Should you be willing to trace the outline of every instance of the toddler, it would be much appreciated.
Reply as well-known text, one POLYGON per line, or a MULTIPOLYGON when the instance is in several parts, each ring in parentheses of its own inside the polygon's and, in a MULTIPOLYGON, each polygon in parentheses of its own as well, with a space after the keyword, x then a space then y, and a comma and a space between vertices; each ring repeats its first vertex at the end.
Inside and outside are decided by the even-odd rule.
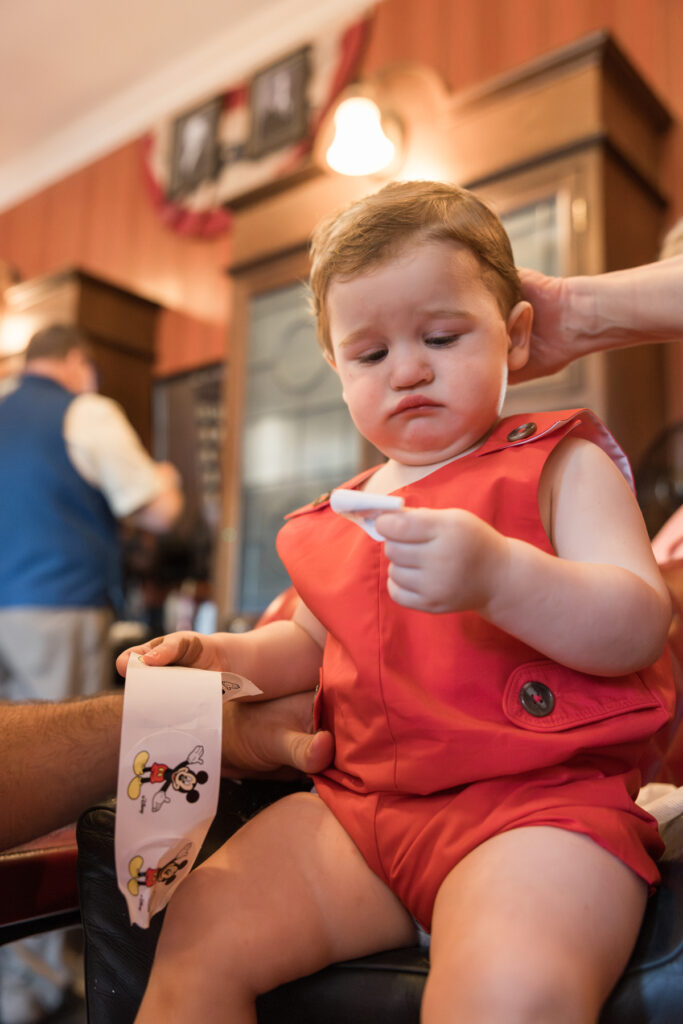
POLYGON ((651 738, 670 718, 674 695, 665 647, 671 609, 632 490, 626 459, 603 425, 586 409, 500 417, 508 374, 527 361, 533 309, 522 298, 508 238, 498 218, 471 193, 441 182, 392 183, 320 226, 312 243, 311 284, 322 352, 341 380, 345 402, 359 430, 387 459, 342 485, 346 490, 402 497, 405 507, 376 516, 380 542, 332 510, 326 495, 292 514, 278 537, 278 548, 301 600, 293 619, 244 634, 173 634, 137 648, 148 662, 235 671, 254 680, 269 698, 316 687, 315 724, 335 734, 335 763, 315 779, 315 793, 297 793, 265 809, 182 884, 170 903, 138 1022, 255 1022, 256 995, 336 961, 416 942, 416 921, 431 933, 431 967, 422 1006, 425 1024, 497 1022, 593 1022, 631 954, 662 847, 654 820, 634 803, 651 738))

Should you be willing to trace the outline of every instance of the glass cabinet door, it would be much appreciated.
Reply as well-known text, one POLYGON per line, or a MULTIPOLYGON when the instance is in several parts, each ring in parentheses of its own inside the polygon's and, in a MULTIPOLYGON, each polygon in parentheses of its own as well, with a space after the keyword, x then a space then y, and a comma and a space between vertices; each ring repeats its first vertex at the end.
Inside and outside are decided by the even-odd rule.
POLYGON ((362 442, 346 410, 337 376, 326 362, 316 341, 313 317, 309 310, 306 284, 300 281, 253 296, 249 302, 245 408, 242 438, 242 481, 241 550, 237 605, 242 614, 258 613, 290 583, 275 549, 275 537, 287 513, 315 498, 358 472, 362 442))

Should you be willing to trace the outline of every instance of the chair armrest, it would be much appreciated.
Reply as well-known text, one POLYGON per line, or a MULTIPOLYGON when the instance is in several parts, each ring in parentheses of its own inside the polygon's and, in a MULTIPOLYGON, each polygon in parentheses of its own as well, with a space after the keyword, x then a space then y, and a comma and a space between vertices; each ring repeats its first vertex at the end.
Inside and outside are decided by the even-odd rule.
POLYGON ((26 844, 0 852, 0 890, 3 896, 0 906, 0 945, 26 936, 78 923, 80 917, 77 879, 77 857, 76 826, 72 825, 26 844))

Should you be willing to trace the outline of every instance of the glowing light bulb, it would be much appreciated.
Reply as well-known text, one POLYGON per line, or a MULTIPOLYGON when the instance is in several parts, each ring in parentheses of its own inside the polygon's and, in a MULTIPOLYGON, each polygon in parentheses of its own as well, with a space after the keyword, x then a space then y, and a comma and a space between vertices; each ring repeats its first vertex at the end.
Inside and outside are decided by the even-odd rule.
POLYGON ((375 173, 387 167, 393 161, 395 153, 395 145, 387 136, 382 127, 380 110, 373 101, 365 97, 351 97, 341 103, 334 114, 335 136, 326 154, 327 163, 335 171, 341 174, 355 176, 375 173))

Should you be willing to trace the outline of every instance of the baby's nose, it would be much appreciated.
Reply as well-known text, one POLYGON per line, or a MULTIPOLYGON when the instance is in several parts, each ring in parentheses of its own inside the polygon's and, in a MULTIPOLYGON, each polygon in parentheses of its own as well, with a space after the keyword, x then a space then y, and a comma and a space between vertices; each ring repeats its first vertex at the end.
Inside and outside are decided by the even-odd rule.
POLYGON ((393 368, 392 383, 395 388, 415 387, 417 385, 430 382, 434 376, 430 361, 424 354, 420 353, 397 359, 393 368))

